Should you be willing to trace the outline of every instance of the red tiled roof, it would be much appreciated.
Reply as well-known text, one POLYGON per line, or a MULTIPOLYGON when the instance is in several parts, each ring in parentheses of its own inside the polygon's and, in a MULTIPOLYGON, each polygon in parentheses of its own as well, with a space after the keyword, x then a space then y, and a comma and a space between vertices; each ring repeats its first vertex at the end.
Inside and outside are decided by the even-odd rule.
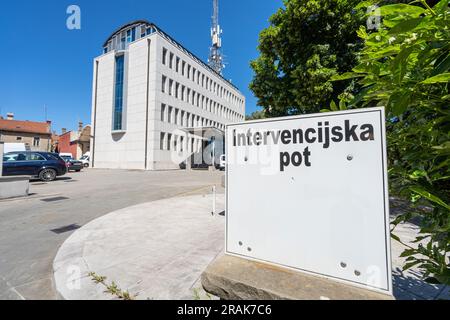
POLYGON ((49 123, 45 122, 20 121, 14 120, 10 120, 0 119, 0 131, 21 132, 29 133, 46 134, 51 134, 50 127, 49 123))

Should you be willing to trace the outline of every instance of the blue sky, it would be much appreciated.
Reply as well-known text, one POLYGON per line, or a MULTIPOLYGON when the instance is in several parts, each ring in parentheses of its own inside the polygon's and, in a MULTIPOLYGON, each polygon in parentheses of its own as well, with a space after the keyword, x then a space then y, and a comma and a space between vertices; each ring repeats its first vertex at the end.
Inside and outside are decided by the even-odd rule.
MULTIPOLYGON (((90 123, 92 75, 92 62, 95 56, 101 55, 103 42, 115 29, 132 20, 145 19, 155 23, 199 57, 206 61, 209 53, 212 0, 130 0, 122 1, 100 0, 47 0, 29 1, 3 1, 0 16, 0 56, 1 60, 0 95, 0 114, 5 116, 7 112, 13 112, 16 119, 40 121, 45 121, 45 105, 47 110, 47 118, 53 122, 53 129, 59 133, 62 128, 75 129, 79 120, 90 123), (67 7, 73 3, 81 7, 81 30, 70 30, 66 29, 67 7)), ((223 29, 223 47, 227 65, 223 75, 232 81, 243 92, 247 99, 247 114, 257 110, 256 101, 248 86, 252 78, 252 71, 249 66, 249 61, 257 57, 258 36, 261 30, 268 26, 268 19, 282 4, 282 0, 220 0, 220 22, 223 29)))

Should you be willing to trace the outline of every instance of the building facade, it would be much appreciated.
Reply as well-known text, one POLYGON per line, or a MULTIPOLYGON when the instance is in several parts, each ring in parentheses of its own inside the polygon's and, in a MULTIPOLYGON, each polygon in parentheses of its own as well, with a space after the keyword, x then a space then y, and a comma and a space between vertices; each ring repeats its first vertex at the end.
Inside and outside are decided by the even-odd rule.
POLYGON ((243 121, 245 116, 245 98, 236 87, 212 69, 155 25, 144 21, 136 21, 120 28, 105 41, 103 54, 94 60, 92 115, 91 166, 98 168, 110 168, 156 170, 179 168, 180 160, 174 160, 173 153, 180 151, 195 152, 201 149, 204 142, 204 138, 190 134, 196 128, 210 128, 216 131, 225 129, 227 123, 243 121))
POLYGON ((84 126, 80 121, 77 131, 67 131, 63 128, 63 132, 58 138, 58 142, 57 149, 59 153, 70 153, 74 159, 80 159, 84 155, 90 151, 91 127, 90 125, 84 126))
POLYGON ((51 121, 44 122, 20 121, 14 119, 14 114, 8 113, 6 120, 0 117, 0 141, 7 143, 23 143, 26 147, 28 149, 32 151, 42 151, 47 152, 52 151, 52 144, 51 121))

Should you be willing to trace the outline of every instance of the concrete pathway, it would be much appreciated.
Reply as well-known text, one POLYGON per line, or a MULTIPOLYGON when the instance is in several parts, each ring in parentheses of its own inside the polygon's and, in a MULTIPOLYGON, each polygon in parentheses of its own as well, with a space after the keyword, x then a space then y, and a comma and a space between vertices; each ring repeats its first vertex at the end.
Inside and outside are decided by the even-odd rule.
MULTIPOLYGON (((220 215, 211 216, 212 198, 209 194, 185 197, 179 197, 147 203, 119 210, 97 219, 75 232, 61 247, 54 261, 54 273, 56 289, 63 299, 115 299, 112 295, 106 294, 104 285, 94 283, 87 273, 94 272, 100 276, 107 276, 106 283, 114 282, 123 290, 127 290, 138 299, 189 299, 212 298, 204 295, 199 279, 201 274, 208 265, 224 248, 224 217, 220 215)), ((449 287, 428 284, 421 280, 418 270, 400 271, 405 259, 399 256, 405 248, 399 243, 392 239, 393 274, 394 294, 398 300, 449 299, 449 287)), ((412 241, 418 229, 414 224, 403 224, 397 228, 396 233, 406 242, 412 241)), ((222 194, 217 196, 219 213, 224 207, 224 198, 222 194)))
MULTIPOLYGON (((120 289, 127 290, 138 299, 198 299, 199 277, 208 264, 224 249, 224 217, 217 214, 212 217, 212 195, 198 195, 156 201, 135 206, 116 211, 93 221, 77 231, 61 246, 53 264, 56 289, 63 299, 115 299, 112 295, 106 293, 103 285, 94 283, 87 273, 94 272, 100 276, 106 276, 108 284, 114 281, 120 289)), ((223 195, 218 197, 218 212, 224 211, 223 195)))
POLYGON ((6 200, 0 200, 0 300, 24 299, 29 300, 43 300, 56 299, 57 295, 54 288, 53 263, 59 248, 72 234, 75 228, 81 227, 96 219, 114 211, 140 204, 158 200, 209 192, 213 185, 219 186, 224 172, 194 171, 147 171, 88 169, 78 173, 72 172, 50 183, 43 183, 39 181, 33 181, 30 187, 31 197, 6 200), (45 201, 53 198, 60 198, 56 201, 45 201))

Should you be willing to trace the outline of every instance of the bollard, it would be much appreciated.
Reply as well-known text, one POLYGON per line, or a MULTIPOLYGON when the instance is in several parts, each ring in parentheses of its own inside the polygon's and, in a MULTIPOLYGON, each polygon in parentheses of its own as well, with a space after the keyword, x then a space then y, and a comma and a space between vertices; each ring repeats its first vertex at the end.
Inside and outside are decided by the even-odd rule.
POLYGON ((213 186, 212 190, 213 194, 213 200, 212 211, 212 215, 214 215, 216 211, 216 186, 213 186))
POLYGON ((4 142, 1 142, 0 140, 0 177, 2 176, 3 172, 3 162, 4 146, 4 142))

